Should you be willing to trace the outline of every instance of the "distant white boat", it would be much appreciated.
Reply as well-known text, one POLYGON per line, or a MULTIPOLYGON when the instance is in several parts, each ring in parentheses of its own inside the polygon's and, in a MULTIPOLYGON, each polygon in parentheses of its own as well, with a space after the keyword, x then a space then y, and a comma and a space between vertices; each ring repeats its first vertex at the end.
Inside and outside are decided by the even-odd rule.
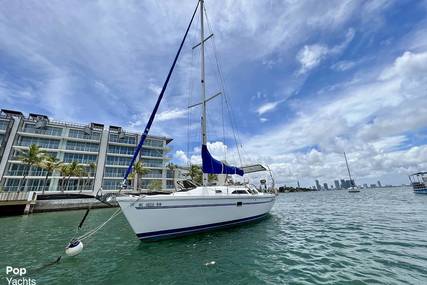
POLYGON ((350 188, 348 188, 348 192, 352 193, 356 193, 361 191, 355 186, 355 183, 351 176, 351 174, 347 159, 346 154, 344 151, 344 156, 346 164, 346 165, 348 172, 350 183, 350 188))
MULTIPOLYGON (((260 191, 250 185, 238 185, 208 186, 208 174, 244 175, 246 173, 258 171, 266 169, 260 165, 240 168, 228 165, 212 157, 207 148, 206 115, 206 104, 212 97, 205 99, 204 44, 205 40, 203 14, 204 9, 202 0, 197 4, 200 9, 200 20, 201 28, 200 41, 201 55, 201 103, 197 104, 202 106, 201 125, 202 132, 201 136, 202 140, 201 154, 202 158, 203 186, 198 186, 189 181, 181 181, 179 191, 169 194, 145 195, 138 196, 130 195, 119 196, 116 199, 131 227, 140 240, 150 240, 190 234, 198 232, 217 229, 255 221, 266 217, 274 204, 277 194, 266 191, 260 191)), ((197 6, 186 33, 174 61, 164 86, 149 120, 123 180, 123 185, 125 186, 135 160, 148 133, 161 100, 168 81, 197 10, 197 6)))
POLYGON ((409 175, 409 179, 413 188, 413 191, 418 194, 427 194, 427 172, 420 172, 409 175))

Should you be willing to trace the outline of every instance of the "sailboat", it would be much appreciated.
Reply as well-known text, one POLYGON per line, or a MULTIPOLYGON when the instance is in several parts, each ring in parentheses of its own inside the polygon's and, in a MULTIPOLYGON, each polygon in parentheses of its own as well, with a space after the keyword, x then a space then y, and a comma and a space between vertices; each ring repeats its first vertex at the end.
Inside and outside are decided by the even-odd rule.
POLYGON ((348 192, 352 193, 356 193, 361 191, 356 187, 356 186, 351 176, 350 168, 349 167, 347 157, 345 152, 344 151, 344 156, 348 173, 350 182, 350 187, 348 191, 348 192))
POLYGON ((205 92, 205 41, 203 16, 204 12, 204 0, 199 0, 193 14, 158 99, 123 179, 122 188, 127 188, 127 179, 132 170, 133 165, 146 138, 150 129, 172 73, 196 13, 200 11, 200 41, 198 45, 201 50, 201 104, 202 109, 201 120, 201 150, 203 177, 202 185, 198 185, 191 181, 180 181, 178 191, 169 194, 141 195, 124 194, 117 196, 116 200, 135 234, 141 240, 152 240, 173 237, 238 225, 259 220, 267 216, 275 202, 277 194, 272 189, 271 191, 258 189, 248 183, 239 185, 232 184, 216 185, 208 185, 208 174, 227 175, 237 175, 242 176, 248 173, 268 170, 259 164, 243 167, 231 166, 214 158, 210 153, 207 146, 208 140, 207 136, 206 113, 207 103, 211 98, 206 99, 205 92))

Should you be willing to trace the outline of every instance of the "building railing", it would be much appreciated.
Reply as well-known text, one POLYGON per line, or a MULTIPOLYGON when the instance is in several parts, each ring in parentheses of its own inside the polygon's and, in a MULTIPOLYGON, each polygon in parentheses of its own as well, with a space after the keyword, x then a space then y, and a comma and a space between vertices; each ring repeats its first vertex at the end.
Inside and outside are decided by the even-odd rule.
POLYGON ((154 174, 152 173, 148 173, 150 174, 146 174, 141 177, 146 178, 161 178, 163 177, 162 174, 154 173, 154 174))
POLYGON ((42 191, 44 187, 44 189, 46 189, 43 185, 25 186, 13 185, 15 186, 3 186, 3 190, 7 192, 15 192, 20 191, 24 193, 30 191, 42 191), (19 188, 20 186, 20 190, 19 188))
POLYGON ((29 147, 30 145, 35 144, 40 147, 42 148, 46 148, 57 149, 59 148, 59 141, 55 142, 46 142, 28 141, 20 141, 22 142, 18 142, 17 146, 29 147))
POLYGON ((162 148, 163 146, 163 141, 157 141, 148 139, 144 142, 144 146, 160 147, 162 148))
POLYGON ((82 151, 89 152, 98 152, 99 150, 99 146, 97 145, 90 146, 86 145, 71 145, 67 144, 66 146, 66 150, 82 151))
POLYGON ((111 146, 110 146, 107 149, 107 153, 112 154, 118 154, 129 155, 133 155, 134 151, 134 148, 130 147, 111 146))
POLYGON ((0 130, 7 130, 8 127, 10 122, 9 121, 1 120, 0 121, 0 130))
POLYGON ((27 192, 7 192, 5 193, 0 193, 0 201, 26 201, 28 198, 29 193, 27 192))
POLYGON ((32 127, 25 126, 21 131, 25 133, 29 133, 45 135, 54 136, 61 136, 62 134, 62 129, 55 128, 39 129, 32 127))
POLYGON ((151 167, 162 168, 165 166, 162 164, 155 163, 143 162, 143 166, 146 167, 151 167))
POLYGON ((137 141, 136 137, 134 136, 126 136, 123 138, 119 138, 119 136, 115 134, 114 135, 110 134, 109 138, 109 142, 119 143, 132 145, 136 145, 137 141))
POLYGON ((82 131, 78 130, 70 129, 68 136, 70 138, 75 138, 89 140, 99 141, 101 137, 101 133, 97 132, 95 132, 91 134, 87 134, 82 131))
POLYGON ((13 176, 46 176, 47 172, 46 170, 32 170, 29 172, 25 170, 9 170, 6 175, 13 176))
POLYGON ((141 156, 153 157, 157 157, 162 158, 164 156, 163 151, 159 150, 155 151, 157 150, 144 150, 144 148, 141 152, 141 156))

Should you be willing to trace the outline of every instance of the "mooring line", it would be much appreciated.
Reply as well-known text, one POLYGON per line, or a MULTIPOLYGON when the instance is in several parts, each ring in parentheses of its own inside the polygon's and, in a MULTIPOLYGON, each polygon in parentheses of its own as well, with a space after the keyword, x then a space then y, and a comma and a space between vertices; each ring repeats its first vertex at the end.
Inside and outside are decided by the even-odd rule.
MULTIPOLYGON (((121 213, 121 209, 120 208, 113 213, 108 219, 93 229, 80 236, 76 237, 79 231, 82 227, 89 213, 91 207, 89 207, 86 211, 86 212, 79 224, 76 230, 76 232, 74 236, 68 244, 67 243, 66 250, 73 242, 77 242, 81 243, 82 240, 85 240, 91 237, 104 227, 110 221, 121 213)), ((40 267, 30 271, 32 273, 39 273, 40 271, 48 269, 49 267, 57 264, 63 259, 63 255, 59 255, 54 261, 48 263, 41 266, 40 267)))

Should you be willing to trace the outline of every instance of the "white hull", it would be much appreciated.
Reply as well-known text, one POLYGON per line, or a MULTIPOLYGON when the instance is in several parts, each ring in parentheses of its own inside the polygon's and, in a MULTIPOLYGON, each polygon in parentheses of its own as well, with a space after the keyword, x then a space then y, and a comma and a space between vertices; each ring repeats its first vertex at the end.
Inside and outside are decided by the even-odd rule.
POLYGON ((139 197, 133 196, 118 197, 117 200, 125 216, 138 238, 142 240, 158 239, 184 235, 227 227, 258 220, 266 216, 274 204, 276 195, 272 194, 261 193, 257 194, 221 194, 217 195, 213 194, 209 191, 202 196, 199 190, 194 193, 175 193, 171 195, 159 195, 139 197))

